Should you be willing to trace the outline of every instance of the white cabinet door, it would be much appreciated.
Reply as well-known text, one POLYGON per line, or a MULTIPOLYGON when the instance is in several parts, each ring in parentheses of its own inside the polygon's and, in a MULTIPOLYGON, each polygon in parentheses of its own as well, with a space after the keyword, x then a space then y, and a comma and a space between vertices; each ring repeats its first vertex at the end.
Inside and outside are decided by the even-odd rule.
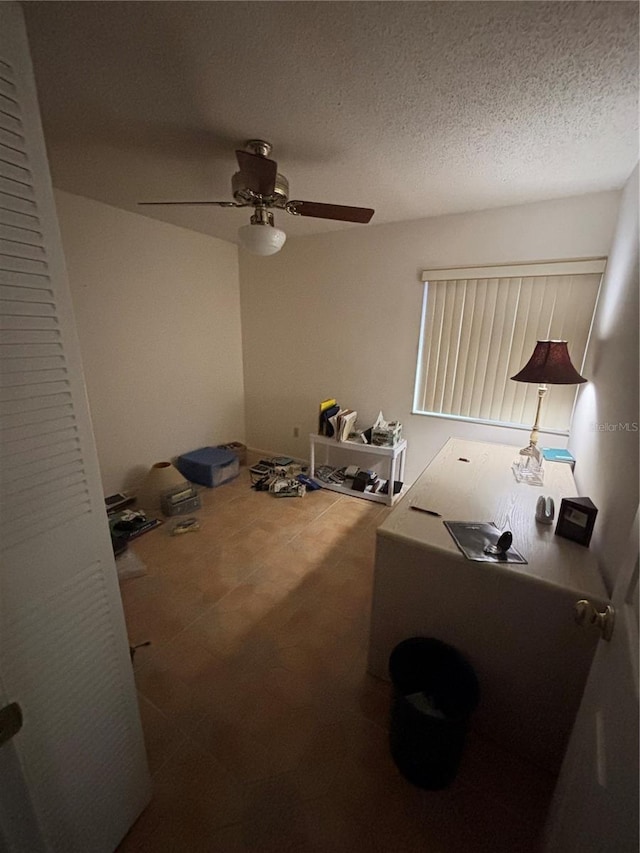
POLYGON ((638 682, 638 515, 636 515, 625 562, 620 568, 612 598, 615 615, 613 634, 609 642, 600 639, 555 793, 547 829, 545 853, 639 853, 638 829, 638 717, 639 705, 638 682))
POLYGON ((21 731, 0 748, 0 848, 18 851, 44 849, 74 853, 111 852, 149 799, 149 783, 126 635, 76 335, 22 13, 18 3, 0 3, 0 702, 19 702, 25 719, 21 731))

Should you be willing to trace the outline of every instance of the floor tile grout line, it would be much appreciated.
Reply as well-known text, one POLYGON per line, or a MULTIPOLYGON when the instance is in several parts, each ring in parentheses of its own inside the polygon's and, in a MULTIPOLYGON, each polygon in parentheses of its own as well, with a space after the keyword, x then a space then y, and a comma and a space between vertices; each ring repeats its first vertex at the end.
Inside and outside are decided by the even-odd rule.
MULTIPOLYGON (((178 728, 172 719, 146 695, 141 689, 136 687, 137 692, 147 704, 148 704, 158 713, 162 716, 164 721, 173 729, 178 728)), ((175 754, 176 755, 181 746, 180 740, 174 744, 174 748, 168 751, 159 765, 150 775, 153 779, 175 754)), ((184 739, 185 735, 183 731, 179 730, 184 739)))
MULTIPOLYGON (((233 587, 214 603, 207 608, 193 620, 182 628, 182 629, 167 642, 172 642, 176 640, 178 636, 191 628, 201 619, 210 613, 210 611, 228 596, 239 586, 244 582, 241 581, 233 587)), ((339 496, 337 501, 335 501, 327 507, 325 509, 318 517, 320 517, 345 496, 339 496)), ((264 568, 264 564, 256 567, 256 569, 248 575, 246 579, 254 575, 255 573, 264 568)), ((292 541, 297 537, 295 536, 289 541, 292 541)), ((263 617, 255 624, 259 624, 263 617)), ((207 650, 206 647, 202 646, 207 650)))

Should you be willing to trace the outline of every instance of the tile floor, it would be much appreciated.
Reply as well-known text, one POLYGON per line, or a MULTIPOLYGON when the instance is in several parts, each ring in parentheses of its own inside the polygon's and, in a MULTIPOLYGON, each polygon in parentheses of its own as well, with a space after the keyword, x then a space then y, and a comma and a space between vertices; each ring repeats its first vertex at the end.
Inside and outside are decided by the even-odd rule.
POLYGON ((186 851, 282 853, 378 853, 456 853, 460 851, 534 853, 555 780, 472 732, 458 778, 448 790, 436 792, 418 790, 403 779, 389 756, 386 728, 390 697, 389 685, 366 674, 367 639, 376 527, 390 510, 381 505, 322 490, 301 498, 277 498, 251 490, 246 468, 234 482, 213 490, 202 489, 201 530, 173 538, 168 533, 172 521, 138 539, 132 547, 148 569, 145 576, 122 581, 121 589, 131 645, 150 640, 151 646, 137 650, 134 666, 153 786, 153 800, 119 847, 119 851, 186 851))

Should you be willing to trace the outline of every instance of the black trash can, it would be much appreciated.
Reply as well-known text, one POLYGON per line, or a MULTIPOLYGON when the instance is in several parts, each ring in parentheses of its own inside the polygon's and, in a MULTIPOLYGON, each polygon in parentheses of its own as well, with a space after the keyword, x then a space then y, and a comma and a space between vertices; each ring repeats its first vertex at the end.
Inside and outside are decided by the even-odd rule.
POLYGON ((398 644, 390 656, 389 669, 394 688, 390 726, 390 745, 393 758, 398 768, 407 780, 421 788, 435 790, 447 787, 455 778, 463 751, 470 716, 478 704, 479 690, 477 678, 471 666, 456 649, 436 639, 415 636, 398 644))

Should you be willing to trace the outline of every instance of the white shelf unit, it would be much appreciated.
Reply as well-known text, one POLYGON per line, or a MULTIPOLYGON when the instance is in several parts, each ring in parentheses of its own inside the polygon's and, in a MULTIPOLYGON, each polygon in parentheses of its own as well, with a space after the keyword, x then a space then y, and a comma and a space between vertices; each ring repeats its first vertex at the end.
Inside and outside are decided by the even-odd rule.
POLYGON ((324 463, 319 464, 328 464, 329 452, 330 447, 355 454, 362 453, 372 456, 383 457, 387 463, 387 470, 388 494, 358 491, 339 484, 328 483, 318 480, 323 488, 355 497, 375 502, 391 505, 400 498, 401 492, 396 495, 393 494, 393 485, 396 480, 403 481, 407 441, 403 440, 392 447, 383 447, 347 441, 338 442, 336 439, 310 433, 310 476, 314 478, 316 467, 316 446, 325 446, 324 463))

